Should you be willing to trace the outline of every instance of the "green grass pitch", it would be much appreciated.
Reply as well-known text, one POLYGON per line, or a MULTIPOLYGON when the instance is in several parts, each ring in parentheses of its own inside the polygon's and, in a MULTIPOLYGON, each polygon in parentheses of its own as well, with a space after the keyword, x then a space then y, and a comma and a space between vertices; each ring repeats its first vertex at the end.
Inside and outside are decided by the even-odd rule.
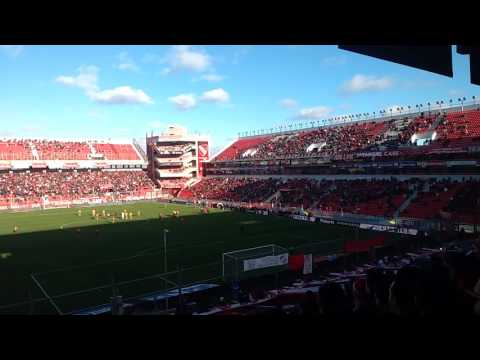
MULTIPOLYGON (((185 283, 215 278, 221 275, 222 253, 269 244, 274 244, 291 249, 298 246, 325 243, 322 251, 328 252, 340 250, 344 239, 355 239, 355 228, 296 221, 291 219, 212 209, 205 216, 198 207, 154 202, 141 202, 122 205, 89 207, 81 208, 82 215, 78 216, 78 208, 43 210, 19 213, 0 213, 0 253, 4 255, 0 259, 1 305, 24 301, 30 297, 39 298, 42 294, 31 278, 30 273, 42 273, 69 267, 65 270, 36 276, 44 289, 52 296, 110 284, 113 278, 119 283, 164 272, 163 229, 169 229, 167 240, 167 271, 174 271, 181 266, 185 283), (134 214, 133 220, 123 221, 117 217, 115 225, 110 219, 92 219, 92 209, 101 212, 119 213, 124 209, 134 214), (177 219, 171 216, 173 210, 179 210, 180 215, 177 219), (159 214, 164 214, 164 218, 159 220, 159 214)), ((86 294, 74 295, 56 300, 65 312, 105 303, 111 295, 111 290, 100 289, 86 294)), ((120 292, 127 297, 170 287, 163 279, 152 279, 120 286, 120 292)), ((369 232, 360 231, 360 239, 372 236, 369 232)), ((171 275, 174 283, 178 275, 171 275)))

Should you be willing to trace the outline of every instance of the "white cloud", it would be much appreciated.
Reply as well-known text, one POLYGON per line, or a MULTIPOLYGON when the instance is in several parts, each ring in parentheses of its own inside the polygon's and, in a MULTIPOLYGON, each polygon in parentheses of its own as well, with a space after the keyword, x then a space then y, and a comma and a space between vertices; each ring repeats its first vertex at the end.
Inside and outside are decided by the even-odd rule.
POLYGON ((301 109, 299 113, 298 117, 305 119, 320 119, 325 117, 329 115, 332 111, 332 109, 328 107, 322 106, 318 106, 316 107, 301 109))
POLYGON ((25 47, 22 45, 0 45, 0 50, 8 56, 12 58, 15 58, 20 55, 23 51, 25 47))
POLYGON ((119 64, 115 66, 120 70, 131 71, 138 72, 139 68, 134 61, 128 54, 127 52, 123 52, 118 55, 119 64))
POLYGON ((366 76, 368 75, 357 74, 350 80, 343 84, 341 91, 345 94, 351 94, 369 91, 379 91, 387 89, 393 86, 393 79, 387 76, 380 77, 374 76, 366 76))
POLYGON ((77 87, 83 89, 88 94, 98 91, 98 67, 90 65, 88 66, 81 66, 77 71, 79 74, 76 76, 60 76, 56 78, 55 82, 68 86, 77 87))
POLYGON ((201 50, 193 50, 191 46, 185 45, 181 45, 177 46, 173 46, 170 52, 167 56, 165 62, 169 65, 162 70, 162 74, 166 75, 172 72, 180 70, 187 70, 191 71, 202 72, 208 70, 211 66, 211 58, 205 51, 201 50))
POLYGON ((100 90, 98 84, 98 68, 90 65, 91 66, 82 66, 77 70, 79 74, 76 76, 60 76, 55 79, 56 82, 67 86, 76 87, 82 89, 89 98, 98 103, 105 104, 153 104, 153 99, 142 90, 133 88, 129 86, 124 86, 116 87, 112 89, 100 90))
POLYGON ((99 103, 106 104, 152 104, 153 102, 152 98, 146 94, 143 90, 131 88, 130 86, 121 86, 114 88, 95 92, 89 95, 93 100, 99 103))
POLYGON ((186 110, 194 108, 197 104, 197 102, 196 98, 194 94, 182 94, 168 98, 169 101, 173 103, 176 107, 177 109, 182 110, 186 110))
POLYGON ((297 101, 293 99, 289 98, 285 98, 280 101, 280 105, 284 108, 291 109, 297 107, 298 105, 297 101))
POLYGON ((230 96, 228 92, 221 88, 217 88, 209 91, 204 92, 201 98, 201 100, 205 101, 206 102, 225 103, 229 102, 230 98, 230 96))
POLYGON ((222 76, 217 74, 213 74, 207 74, 202 76, 202 80, 203 79, 210 82, 219 82, 223 80, 225 78, 222 76))

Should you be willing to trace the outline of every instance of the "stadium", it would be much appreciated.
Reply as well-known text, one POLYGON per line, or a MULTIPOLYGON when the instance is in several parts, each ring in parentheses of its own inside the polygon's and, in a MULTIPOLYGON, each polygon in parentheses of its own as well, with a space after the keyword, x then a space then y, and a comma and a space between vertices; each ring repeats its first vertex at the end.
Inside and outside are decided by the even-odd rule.
POLYGON ((327 117, 239 133, 225 146, 213 154, 209 135, 191 134, 185 126, 169 125, 164 132, 147 134, 144 143, 106 140, 50 140, 31 138, 0 139, 0 257, 2 292, 0 314, 129 315, 232 315, 293 314, 373 317, 391 312, 397 315, 479 314, 480 155, 480 99, 472 96, 362 113, 327 117))

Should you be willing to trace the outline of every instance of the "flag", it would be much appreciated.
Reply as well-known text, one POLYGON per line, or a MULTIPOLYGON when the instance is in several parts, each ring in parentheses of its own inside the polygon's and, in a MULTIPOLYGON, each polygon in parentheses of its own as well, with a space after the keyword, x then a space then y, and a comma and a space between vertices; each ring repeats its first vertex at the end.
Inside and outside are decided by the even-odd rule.
POLYGON ((288 261, 289 269, 293 271, 299 271, 303 269, 304 265, 304 254, 302 253, 303 254, 291 255, 289 256, 288 261))
POLYGON ((311 274, 313 271, 313 267, 312 254, 307 254, 309 255, 304 255, 303 274, 306 275, 311 274))

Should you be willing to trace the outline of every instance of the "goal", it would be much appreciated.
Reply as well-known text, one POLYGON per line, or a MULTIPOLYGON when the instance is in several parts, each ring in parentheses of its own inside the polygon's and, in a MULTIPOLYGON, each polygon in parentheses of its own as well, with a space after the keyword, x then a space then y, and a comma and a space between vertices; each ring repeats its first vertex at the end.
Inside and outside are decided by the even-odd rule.
POLYGON ((280 272, 288 268, 288 249, 272 244, 252 248, 244 249, 223 253, 222 257, 223 271, 223 279, 228 282, 234 281, 238 281, 242 279, 280 272))

